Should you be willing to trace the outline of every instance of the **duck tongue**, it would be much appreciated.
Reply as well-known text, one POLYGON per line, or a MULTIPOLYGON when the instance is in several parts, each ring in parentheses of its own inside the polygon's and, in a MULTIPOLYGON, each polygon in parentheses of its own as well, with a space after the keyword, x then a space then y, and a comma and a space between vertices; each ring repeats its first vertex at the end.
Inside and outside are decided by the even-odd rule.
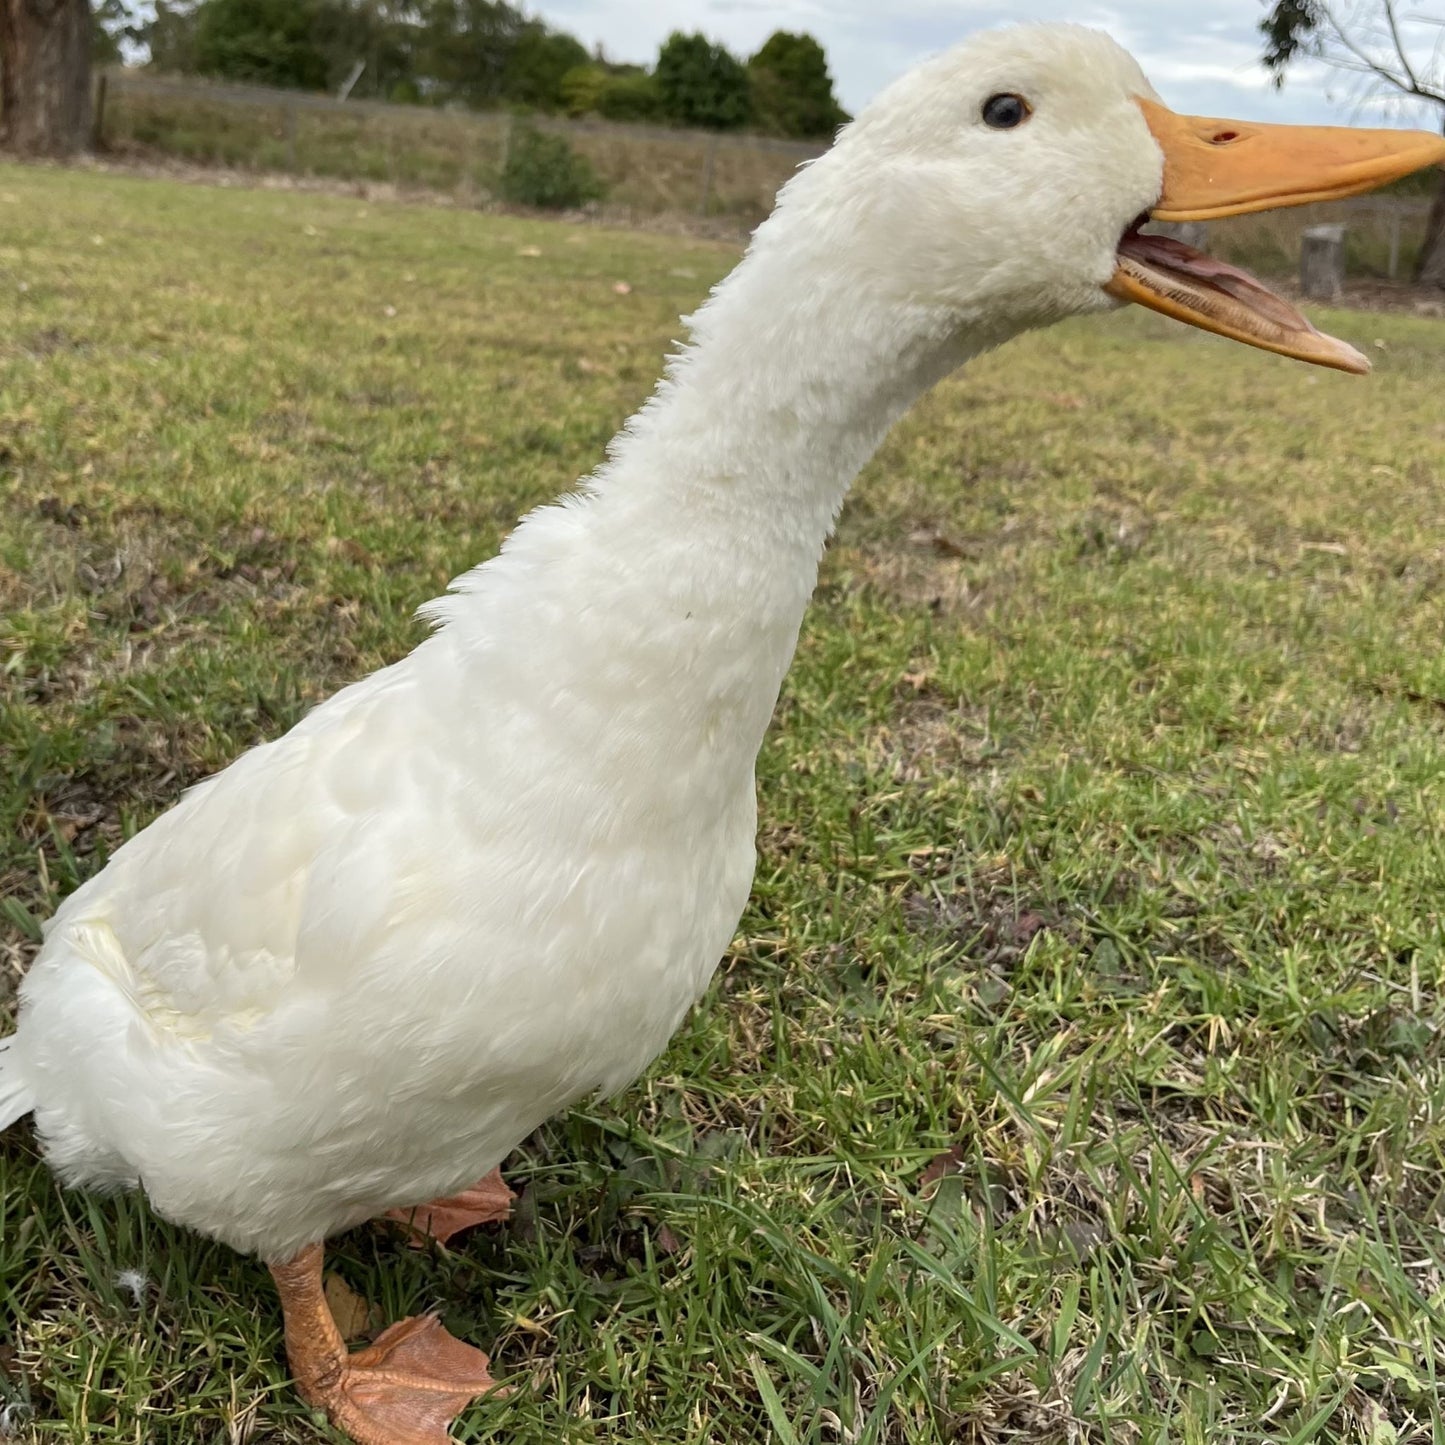
POLYGON ((1171 237, 1133 232, 1123 237, 1118 252, 1156 270, 1201 282, 1207 287, 1221 291, 1247 309, 1283 329, 1321 334, 1293 305, 1269 290, 1243 270, 1196 250, 1171 237))
POLYGON ((1156 309, 1227 336, 1350 371, 1369 371, 1369 360, 1348 344, 1319 331, 1291 304, 1242 270, 1198 251, 1173 238, 1129 230, 1119 242, 1116 286, 1134 285, 1121 299, 1140 300, 1156 309))

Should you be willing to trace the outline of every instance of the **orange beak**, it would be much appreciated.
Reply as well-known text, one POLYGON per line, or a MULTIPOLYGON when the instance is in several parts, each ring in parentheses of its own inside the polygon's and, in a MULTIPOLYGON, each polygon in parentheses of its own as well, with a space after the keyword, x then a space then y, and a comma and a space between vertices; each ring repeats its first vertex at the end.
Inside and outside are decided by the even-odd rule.
MULTIPOLYGON (((1445 138, 1422 131, 1267 125, 1179 115, 1149 98, 1136 98, 1164 159, 1163 187, 1149 219, 1167 222, 1205 220, 1361 194, 1431 164, 1445 164, 1445 138)), ((1369 370, 1368 360, 1345 343, 1317 331, 1298 311, 1245 273, 1164 238, 1145 236, 1132 227, 1120 243, 1117 270, 1105 289, 1119 300, 1133 301, 1206 330, 1305 361, 1357 372, 1369 370)))

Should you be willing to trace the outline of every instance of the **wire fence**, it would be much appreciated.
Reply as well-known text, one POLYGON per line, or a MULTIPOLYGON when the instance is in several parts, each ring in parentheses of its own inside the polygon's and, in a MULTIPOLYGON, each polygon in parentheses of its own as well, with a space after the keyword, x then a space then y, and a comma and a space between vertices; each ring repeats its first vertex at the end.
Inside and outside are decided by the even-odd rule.
MULTIPOLYGON (((105 148, 154 150, 200 164, 377 183, 453 194, 467 202, 494 194, 518 121, 510 114, 336 99, 329 96, 112 68, 100 78, 96 110, 96 138, 105 148)), ((822 154, 825 146, 766 137, 534 116, 526 123, 562 136, 591 163, 607 187, 608 209, 638 215, 685 214, 729 218, 750 227, 768 213, 777 190, 800 163, 822 154)))
MULTIPOLYGON (((97 140, 113 150, 139 149, 205 165, 386 185, 448 194, 467 205, 494 197, 518 121, 511 114, 338 99, 325 95, 111 68, 100 76, 96 108, 97 140)), ((706 217, 747 231, 768 214, 778 189, 799 165, 823 153, 825 146, 776 138, 536 116, 526 122, 563 137, 592 164, 608 190, 603 211, 622 220, 661 216, 706 217)), ((1226 259, 1277 275, 1297 269, 1302 230, 1325 221, 1346 223, 1348 269, 1353 273, 1397 278, 1408 274, 1424 239, 1429 202, 1421 197, 1373 196, 1214 223, 1207 246, 1226 259)))

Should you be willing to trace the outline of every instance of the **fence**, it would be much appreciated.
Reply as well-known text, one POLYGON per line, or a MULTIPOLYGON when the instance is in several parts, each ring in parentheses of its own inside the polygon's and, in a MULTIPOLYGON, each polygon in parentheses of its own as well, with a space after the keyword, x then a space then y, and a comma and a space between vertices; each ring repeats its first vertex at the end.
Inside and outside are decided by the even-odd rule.
MULTIPOLYGON (((453 194, 466 204, 487 198, 506 162, 515 120, 506 112, 476 112, 332 98, 326 95, 202 81, 114 67, 102 74, 96 107, 98 139, 114 148, 139 147, 202 164, 388 184, 453 194)), ((531 123, 566 137, 593 165, 608 187, 607 212, 624 219, 663 215, 703 215, 749 229, 769 213, 777 190, 799 164, 822 153, 822 146, 773 138, 537 117, 531 123)), ((1343 222, 1348 226, 1347 261, 1350 272, 1393 277, 1408 274, 1424 237, 1429 201, 1395 196, 1372 196, 1213 223, 1209 247, 1223 258, 1271 274, 1295 272, 1303 229, 1324 222, 1343 222)))
MULTIPOLYGON (((113 68, 102 74, 97 97, 97 139, 113 149, 145 148, 202 164, 372 182, 452 193, 466 201, 491 194, 506 160, 515 121, 511 114, 333 99, 325 95, 219 83, 113 68)), ((823 146, 759 136, 720 134, 538 116, 529 123, 562 135, 591 162, 608 187, 608 207, 631 215, 688 214, 724 217, 750 227, 767 214, 777 190, 800 163, 823 153, 823 146)))

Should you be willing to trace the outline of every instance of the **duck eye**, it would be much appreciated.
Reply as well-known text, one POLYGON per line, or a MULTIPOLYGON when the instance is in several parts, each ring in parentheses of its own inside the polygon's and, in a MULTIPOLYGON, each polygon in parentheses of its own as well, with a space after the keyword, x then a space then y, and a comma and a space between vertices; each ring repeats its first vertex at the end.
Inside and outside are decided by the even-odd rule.
POLYGON ((1022 96, 1012 93, 1002 93, 991 96, 985 103, 982 110, 982 118, 989 127, 1000 129, 1014 128, 1023 123, 1032 113, 1030 105, 1022 96))

